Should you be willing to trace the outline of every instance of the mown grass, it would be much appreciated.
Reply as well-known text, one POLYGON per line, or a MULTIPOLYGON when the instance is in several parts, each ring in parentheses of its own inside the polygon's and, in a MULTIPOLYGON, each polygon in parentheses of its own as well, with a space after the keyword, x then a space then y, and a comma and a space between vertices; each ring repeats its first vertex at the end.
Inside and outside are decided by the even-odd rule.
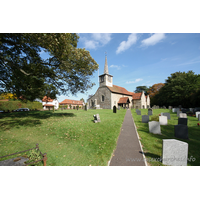
MULTIPOLYGON (((161 131, 162 135, 155 134, 151 133, 149 133, 148 123, 142 123, 142 115, 147 115, 149 110, 145 109, 141 109, 141 115, 137 115, 134 109, 132 110, 131 110, 134 121, 135 122, 142 146, 143 146, 143 150, 147 159, 148 165, 157 166, 161 166, 163 165, 160 160, 161 157, 162 159, 162 140, 165 139, 175 139, 188 143, 188 158, 190 161, 188 160, 188 166, 200 166, 200 126, 197 126, 198 120, 196 117, 188 116, 188 130, 189 140, 181 139, 175 137, 174 134, 174 125, 178 125, 178 119, 177 114, 172 112, 171 110, 165 109, 154 109, 153 111, 153 115, 158 115, 162 112, 169 112, 172 119, 168 120, 168 125, 161 125, 161 131)), ((151 116, 150 119, 151 121, 151 116)))
MULTIPOLYGON (((116 144, 124 118, 126 110, 118 110, 116 114, 111 110, 103 110, 90 110, 86 111, 82 110, 73 110, 55 111, 54 113, 51 111, 36 111, 5 114, 0 114, 0 157, 9 154, 18 152, 35 147, 36 143, 39 143, 39 147, 42 153, 47 153, 47 166, 86 166, 90 165, 95 166, 103 166, 107 165, 113 151, 116 147, 116 144), (93 115, 98 113, 100 115, 101 123, 93 123, 93 115)), ((0 161, 10 158, 10 157, 7 158, 2 158, 0 161)))

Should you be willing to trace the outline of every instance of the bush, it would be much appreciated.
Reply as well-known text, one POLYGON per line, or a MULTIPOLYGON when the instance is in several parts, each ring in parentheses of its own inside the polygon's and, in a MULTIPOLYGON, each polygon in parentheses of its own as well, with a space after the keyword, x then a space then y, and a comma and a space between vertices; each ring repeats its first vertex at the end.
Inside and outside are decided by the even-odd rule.
POLYGON ((159 121, 159 117, 160 116, 155 115, 151 116, 151 121, 159 121))

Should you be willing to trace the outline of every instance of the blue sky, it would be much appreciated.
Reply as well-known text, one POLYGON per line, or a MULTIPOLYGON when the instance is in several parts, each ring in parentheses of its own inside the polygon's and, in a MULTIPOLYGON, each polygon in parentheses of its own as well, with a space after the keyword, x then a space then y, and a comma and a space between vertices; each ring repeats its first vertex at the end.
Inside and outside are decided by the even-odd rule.
MULTIPOLYGON (((103 74, 105 59, 105 52, 107 52, 107 57, 109 73, 113 76, 113 84, 123 87, 132 92, 136 89, 137 86, 151 86, 157 83, 164 83, 165 81, 171 74, 179 71, 184 72, 191 70, 196 74, 200 74, 200 33, 143 33, 98 33, 79 33, 80 39, 79 37, 78 48, 84 48, 89 51, 91 55, 99 65, 99 75, 103 74)), ((60 102, 66 99, 80 100, 82 98, 87 99, 88 95, 95 94, 99 86, 98 79, 98 71, 96 71, 91 79, 96 85, 90 90, 88 90, 85 94, 77 93, 77 96, 63 96, 65 95, 58 96, 58 101, 60 102)))

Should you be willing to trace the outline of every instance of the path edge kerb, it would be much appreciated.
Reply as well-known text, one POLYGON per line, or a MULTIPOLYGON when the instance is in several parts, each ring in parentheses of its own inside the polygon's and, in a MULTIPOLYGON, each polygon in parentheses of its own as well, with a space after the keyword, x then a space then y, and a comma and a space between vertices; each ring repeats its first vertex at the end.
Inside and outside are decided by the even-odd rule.
POLYGON ((137 136, 139 143, 142 153, 145 165, 146 166, 148 166, 145 155, 144 156, 144 152, 139 138, 139 133, 138 135, 137 129, 135 123, 133 119, 132 112, 131 114, 133 122, 137 135, 137 136))

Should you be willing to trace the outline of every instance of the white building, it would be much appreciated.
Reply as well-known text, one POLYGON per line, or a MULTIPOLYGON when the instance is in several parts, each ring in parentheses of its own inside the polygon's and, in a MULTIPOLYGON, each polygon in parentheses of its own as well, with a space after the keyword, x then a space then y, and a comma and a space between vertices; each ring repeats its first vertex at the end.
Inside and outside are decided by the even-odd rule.
POLYGON ((42 100, 43 109, 50 109, 48 110, 53 109, 54 106, 54 109, 58 109, 59 107, 59 103, 57 99, 52 99, 49 97, 45 96, 42 100))

